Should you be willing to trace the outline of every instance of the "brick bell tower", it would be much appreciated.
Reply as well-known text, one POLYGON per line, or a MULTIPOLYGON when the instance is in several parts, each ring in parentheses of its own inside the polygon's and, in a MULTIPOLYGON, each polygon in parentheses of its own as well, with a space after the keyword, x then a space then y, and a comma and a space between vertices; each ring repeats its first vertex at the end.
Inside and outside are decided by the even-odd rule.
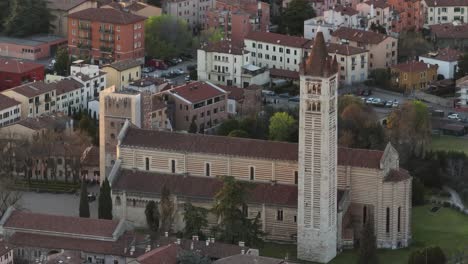
POLYGON ((336 59, 328 55, 322 31, 318 32, 310 54, 301 67, 300 78, 300 107, 299 130, 299 152, 298 159, 299 167, 298 202, 298 225, 297 250, 299 259, 322 263, 327 263, 336 256, 337 248, 337 120, 337 91, 338 65, 336 59))

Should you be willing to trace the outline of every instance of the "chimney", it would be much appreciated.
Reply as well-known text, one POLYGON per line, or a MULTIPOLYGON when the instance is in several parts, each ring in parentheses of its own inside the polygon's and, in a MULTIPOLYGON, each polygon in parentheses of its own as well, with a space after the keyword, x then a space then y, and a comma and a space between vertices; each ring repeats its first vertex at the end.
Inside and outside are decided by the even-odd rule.
POLYGON ((164 235, 166 237, 168 237, 168 232, 165 232, 164 235))
POLYGON ((198 241, 199 239, 200 238, 196 235, 192 236, 192 238, 193 241, 198 241))
POLYGON ((245 254, 245 250, 243 248, 241 251, 242 256, 243 255, 245 254))

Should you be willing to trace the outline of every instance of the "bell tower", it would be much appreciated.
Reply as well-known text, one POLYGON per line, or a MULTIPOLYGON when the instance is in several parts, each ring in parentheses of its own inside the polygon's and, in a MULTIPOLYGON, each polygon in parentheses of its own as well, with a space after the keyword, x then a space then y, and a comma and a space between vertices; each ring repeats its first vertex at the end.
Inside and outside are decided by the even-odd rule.
POLYGON ((328 55, 322 31, 317 32, 311 53, 301 67, 300 80, 300 107, 299 130, 299 171, 298 194, 298 227, 297 250, 299 259, 322 263, 327 263, 336 256, 337 246, 337 119, 337 60, 328 55))

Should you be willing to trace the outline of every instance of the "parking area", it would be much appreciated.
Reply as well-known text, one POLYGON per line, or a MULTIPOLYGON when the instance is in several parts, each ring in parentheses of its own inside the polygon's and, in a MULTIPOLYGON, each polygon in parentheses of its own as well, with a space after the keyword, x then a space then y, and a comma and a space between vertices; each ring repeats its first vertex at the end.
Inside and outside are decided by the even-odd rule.
POLYGON ((149 72, 145 72, 147 67, 143 67, 143 76, 149 76, 159 78, 164 78, 170 81, 171 84, 176 85, 180 85, 186 82, 188 78, 190 72, 190 68, 196 67, 196 59, 189 60, 183 61, 171 66, 169 66, 166 70, 156 69, 149 72))

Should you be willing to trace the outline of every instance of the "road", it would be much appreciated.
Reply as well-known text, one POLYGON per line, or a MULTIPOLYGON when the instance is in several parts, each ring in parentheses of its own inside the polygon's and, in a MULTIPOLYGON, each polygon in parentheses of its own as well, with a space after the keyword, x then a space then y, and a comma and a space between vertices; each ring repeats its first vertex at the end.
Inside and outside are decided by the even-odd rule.
MULTIPOLYGON (((25 210, 38 213, 53 214, 69 216, 79 216, 79 202, 80 198, 78 195, 70 194, 59 194, 45 193, 27 192, 23 192, 21 199, 19 203, 19 207, 25 210)), ((97 218, 98 204, 97 200, 89 203, 90 208, 91 218, 97 218)), ((100 190, 97 186, 93 186, 88 188, 88 192, 92 192, 96 193, 100 190)))

